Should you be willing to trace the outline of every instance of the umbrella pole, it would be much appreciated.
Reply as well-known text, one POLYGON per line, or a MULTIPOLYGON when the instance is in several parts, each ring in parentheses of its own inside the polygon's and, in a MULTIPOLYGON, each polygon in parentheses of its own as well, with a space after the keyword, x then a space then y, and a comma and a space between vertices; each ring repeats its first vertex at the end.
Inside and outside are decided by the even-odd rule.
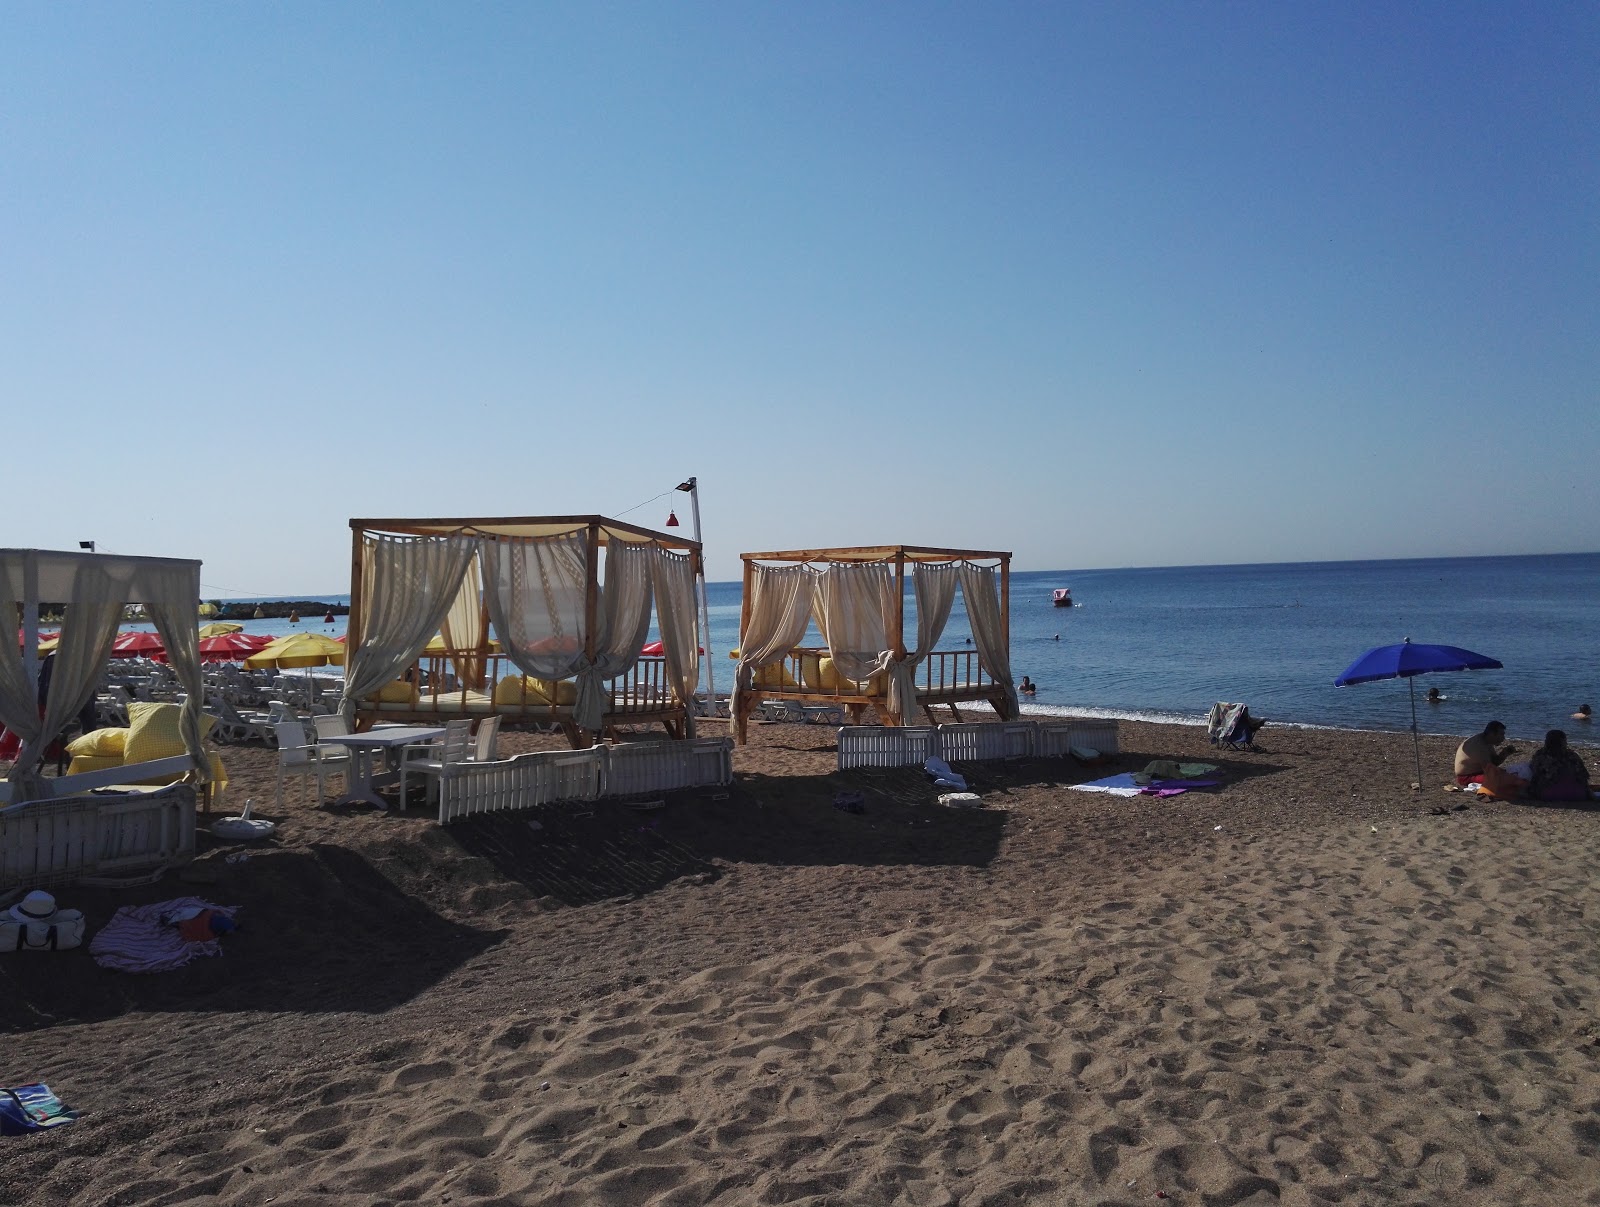
POLYGON ((1408 684, 1410 691, 1410 696, 1412 719, 1412 728, 1417 771, 1416 784, 1420 790, 1422 779, 1422 772, 1420 758, 1420 741, 1416 711, 1414 677, 1408 677, 1408 684))

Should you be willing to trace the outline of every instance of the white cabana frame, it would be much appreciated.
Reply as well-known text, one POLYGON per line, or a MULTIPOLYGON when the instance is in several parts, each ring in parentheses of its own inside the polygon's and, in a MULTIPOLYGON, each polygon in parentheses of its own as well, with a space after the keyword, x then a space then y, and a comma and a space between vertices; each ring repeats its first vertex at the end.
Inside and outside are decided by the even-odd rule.
POLYGON ((141 779, 188 770, 203 787, 210 777, 200 726, 204 693, 196 621, 200 587, 200 561, 27 549, 0 549, 0 706, 0 722, 24 740, 5 785, 0 785, 0 799, 22 802, 79 793, 110 783, 136 783, 141 779), (141 604, 160 632, 171 667, 187 695, 178 719, 186 755, 60 779, 41 776, 40 765, 46 746, 95 694, 126 604, 141 604), (41 716, 37 702, 41 662, 38 652, 39 611, 42 601, 66 605, 46 712, 41 716), (13 641, 9 625, 21 622, 21 648, 13 641))
POLYGON ((745 553, 739 657, 732 708, 736 740, 745 743, 750 715, 767 699, 842 708, 857 726, 870 705, 887 726, 911 725, 919 708, 933 722, 932 707, 947 706, 959 721, 959 704, 986 700, 1003 721, 1019 713, 1009 658, 1009 552, 896 545, 745 553), (965 598, 976 646, 952 651, 937 651, 958 585, 965 598), (907 649, 905 590, 909 570, 917 600, 915 646, 907 649), (824 646, 810 649, 799 645, 812 622, 823 635, 824 646))
POLYGON ((701 636, 693 601, 693 583, 702 558, 699 542, 593 515, 513 518, 352 519, 351 601, 344 708, 360 729, 382 720, 436 721, 449 717, 494 715, 560 725, 575 748, 622 725, 661 724, 673 738, 693 737, 692 699, 699 677, 701 636), (427 651, 434 670, 450 665, 458 684, 446 691, 438 673, 409 700, 379 700, 372 694, 413 668, 436 633, 444 640, 427 651), (525 676, 557 685, 555 699, 544 699, 520 689, 525 676), (654 615, 664 654, 644 657, 639 651, 654 615), (514 680, 512 692, 502 691, 502 680, 514 680))

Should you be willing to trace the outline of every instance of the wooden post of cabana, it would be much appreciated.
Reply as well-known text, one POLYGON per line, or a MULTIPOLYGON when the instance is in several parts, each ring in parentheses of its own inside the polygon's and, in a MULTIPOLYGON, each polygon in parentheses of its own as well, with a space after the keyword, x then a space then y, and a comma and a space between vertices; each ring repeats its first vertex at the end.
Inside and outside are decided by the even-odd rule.
MULTIPOLYGON (((1009 552, 902 546, 844 547, 740 554, 744 568, 739 649, 743 649, 751 618, 756 564, 770 562, 791 564, 828 563, 862 564, 880 562, 890 565, 899 606, 889 616, 888 642, 895 661, 906 660, 905 582, 907 565, 993 561, 999 570, 999 595, 1005 646, 1009 651, 1009 552)), ((796 647, 742 696, 741 708, 734 718, 735 738, 742 745, 747 739, 748 719, 764 701, 773 700, 844 711, 852 724, 862 724, 867 708, 873 708, 884 725, 913 724, 915 716, 900 716, 889 709, 886 683, 858 684, 835 677, 830 683, 823 661, 829 654, 824 647, 796 647)), ((916 707, 934 724, 933 707, 947 707, 959 722, 958 705, 986 701, 1003 721, 1013 719, 1010 690, 987 672, 975 648, 931 651, 915 670, 916 707)))

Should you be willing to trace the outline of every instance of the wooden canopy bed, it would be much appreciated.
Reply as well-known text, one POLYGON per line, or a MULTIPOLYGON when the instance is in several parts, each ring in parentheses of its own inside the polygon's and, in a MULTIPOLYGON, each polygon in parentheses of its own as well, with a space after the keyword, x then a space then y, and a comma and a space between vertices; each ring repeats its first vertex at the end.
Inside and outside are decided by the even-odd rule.
POLYGON ((745 743, 749 718, 766 701, 837 707, 858 725, 870 706, 886 725, 911 724, 919 710, 934 722, 933 707, 946 706, 958 722, 962 703, 987 702, 1003 721, 1018 715, 1009 661, 1009 552, 896 545, 745 553, 739 663, 733 706, 735 737, 745 743), (979 642, 956 649, 936 649, 958 581, 979 642), (825 589, 834 575, 858 578, 854 614, 825 589), (906 585, 910 576, 923 610, 909 633, 906 585), (824 644, 802 644, 801 632, 822 631, 824 644), (769 601, 780 594, 789 601, 780 608, 769 601), (794 577, 794 570, 810 570, 811 580, 794 577), (908 640, 923 643, 922 650, 908 650, 908 640), (763 620, 754 615, 763 610, 774 612, 763 620))
POLYGON ((660 725, 674 738, 693 736, 690 702, 698 675, 698 634, 691 586, 702 565, 699 543, 599 516, 551 517, 435 519, 352 519, 352 593, 347 647, 352 651, 344 705, 358 730, 383 722, 440 723, 448 718, 493 716, 560 727, 576 748, 625 726, 660 725), (386 589, 373 559, 405 557, 405 541, 428 543, 442 569, 389 571, 386 589), (394 582, 419 580, 429 604, 396 619, 382 597, 394 582), (580 680, 587 672, 604 699, 585 719, 580 704, 580 680), (654 622, 660 629, 665 653, 641 656, 639 636, 654 622), (405 640, 374 641, 374 626, 405 629, 405 640), (381 645, 381 682, 370 667, 355 671, 381 645), (606 598, 612 586, 625 600, 606 598))

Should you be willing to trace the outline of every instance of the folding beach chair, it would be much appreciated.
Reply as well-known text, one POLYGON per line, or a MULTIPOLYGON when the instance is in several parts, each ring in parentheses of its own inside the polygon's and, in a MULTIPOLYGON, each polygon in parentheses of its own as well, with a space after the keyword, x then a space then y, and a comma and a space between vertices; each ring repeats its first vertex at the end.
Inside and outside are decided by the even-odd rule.
POLYGON ((1208 736, 1212 745, 1238 750, 1253 748, 1255 733, 1266 721, 1252 718, 1245 703, 1216 702, 1207 717, 1208 736))

